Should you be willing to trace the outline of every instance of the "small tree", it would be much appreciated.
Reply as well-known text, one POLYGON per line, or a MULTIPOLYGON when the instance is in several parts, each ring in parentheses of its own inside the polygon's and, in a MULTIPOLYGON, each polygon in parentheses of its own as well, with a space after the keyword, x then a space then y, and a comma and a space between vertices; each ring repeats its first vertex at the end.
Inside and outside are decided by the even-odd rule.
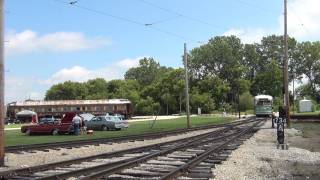
POLYGON ((253 97, 248 91, 240 95, 240 103, 239 101, 240 109, 241 111, 245 111, 248 110, 253 109, 253 97))

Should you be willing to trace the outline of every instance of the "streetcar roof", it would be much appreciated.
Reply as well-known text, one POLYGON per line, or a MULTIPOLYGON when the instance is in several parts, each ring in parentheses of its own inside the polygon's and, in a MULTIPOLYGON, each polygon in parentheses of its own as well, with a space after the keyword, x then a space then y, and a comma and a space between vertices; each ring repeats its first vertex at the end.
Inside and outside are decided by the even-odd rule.
POLYGON ((273 99, 272 96, 268 95, 260 95, 253 97, 256 99, 254 100, 265 99, 272 100, 273 99))

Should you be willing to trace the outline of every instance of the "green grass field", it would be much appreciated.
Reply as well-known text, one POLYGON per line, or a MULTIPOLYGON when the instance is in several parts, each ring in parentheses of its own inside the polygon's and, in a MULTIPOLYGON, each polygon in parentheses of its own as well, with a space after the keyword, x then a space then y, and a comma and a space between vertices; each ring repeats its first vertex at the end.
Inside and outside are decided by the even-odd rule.
MULTIPOLYGON (((178 129, 186 128, 186 117, 181 118, 166 120, 157 120, 154 125, 152 129, 150 128, 153 121, 130 122, 130 126, 128 129, 119 131, 94 131, 94 135, 81 135, 77 136, 71 135, 60 135, 56 136, 48 135, 37 135, 27 136, 19 130, 9 130, 5 131, 5 140, 6 146, 29 144, 47 143, 54 142, 69 141, 86 139, 90 139, 112 137, 116 137, 146 133, 151 132, 155 132, 178 129)), ((223 118, 218 116, 197 116, 191 118, 192 127, 211 124, 217 124, 226 123, 231 121, 235 118, 227 117, 223 118)))

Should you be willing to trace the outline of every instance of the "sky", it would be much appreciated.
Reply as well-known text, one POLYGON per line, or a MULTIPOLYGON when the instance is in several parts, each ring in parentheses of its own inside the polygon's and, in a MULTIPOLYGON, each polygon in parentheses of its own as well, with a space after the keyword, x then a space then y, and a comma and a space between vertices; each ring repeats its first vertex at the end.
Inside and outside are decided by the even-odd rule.
MULTIPOLYGON (((43 99, 46 91, 53 85, 68 80, 82 82, 99 77, 109 80, 114 79, 123 79, 123 75, 129 68, 138 66, 138 60, 144 57, 152 57, 162 65, 173 67, 182 67, 183 44, 187 43, 188 50, 199 46, 215 36, 228 35, 235 35, 241 38, 243 43, 260 42, 261 37, 273 34, 283 34, 283 0, 145 0, 23 0, 5 0, 5 102, 9 102, 29 99, 43 99)), ((299 41, 316 41, 320 39, 320 0, 288 0, 288 33, 299 41)))

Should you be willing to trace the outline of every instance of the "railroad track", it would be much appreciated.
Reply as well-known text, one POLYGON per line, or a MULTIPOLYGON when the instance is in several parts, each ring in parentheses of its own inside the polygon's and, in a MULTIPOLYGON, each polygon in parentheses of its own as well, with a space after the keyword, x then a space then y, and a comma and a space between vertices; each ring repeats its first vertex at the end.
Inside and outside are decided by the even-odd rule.
MULTIPOLYGON (((225 123, 226 124, 211 125, 194 127, 189 129, 179 129, 171 131, 165 131, 153 133, 148 133, 137 135, 132 135, 113 138, 102 138, 85 140, 69 141, 49 143, 37 144, 22 145, 5 147, 5 152, 8 153, 17 153, 17 154, 25 152, 44 151, 48 151, 49 149, 53 149, 58 150, 62 148, 69 148, 67 149, 73 148, 82 147, 86 145, 94 145, 114 143, 143 140, 156 138, 179 134, 189 132, 200 130, 223 127, 227 125, 231 125, 240 123, 238 120, 237 122, 225 123)), ((251 117, 244 121, 252 121, 255 117, 251 117)))
POLYGON ((171 179, 185 174, 185 172, 189 172, 187 175, 193 178, 203 178, 208 179, 211 174, 211 168, 216 164, 227 158, 227 154, 238 146, 245 139, 248 133, 252 132, 252 129, 262 121, 261 119, 254 122, 248 121, 236 124, 231 124, 219 129, 215 131, 196 136, 178 140, 152 145, 109 153, 83 158, 66 161, 44 165, 3 172, 0 173, 0 176, 5 179, 65 179, 69 178, 88 179, 98 179, 102 178, 113 179, 171 179))

